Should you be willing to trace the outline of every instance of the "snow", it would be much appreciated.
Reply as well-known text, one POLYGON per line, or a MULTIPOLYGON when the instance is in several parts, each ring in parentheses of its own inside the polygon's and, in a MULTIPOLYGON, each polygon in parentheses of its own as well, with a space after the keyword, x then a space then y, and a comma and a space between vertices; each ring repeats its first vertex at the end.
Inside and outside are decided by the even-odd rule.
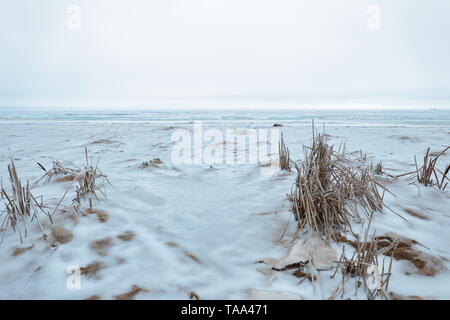
MULTIPOLYGON (((0 245, 0 299, 84 299, 95 294, 107 300, 128 291, 135 285, 148 290, 136 295, 135 299, 188 299, 189 292, 194 291, 203 299, 245 299, 258 297, 316 299, 325 299, 331 296, 339 283, 339 277, 330 280, 329 272, 317 272, 318 278, 314 283, 307 280, 301 282, 288 271, 271 271, 261 260, 285 258, 295 240, 295 223, 290 213, 286 194, 290 192, 295 177, 294 173, 263 174, 260 164, 172 164, 171 153, 173 147, 171 122, 133 121, 7 121, 0 121, 0 175, 5 186, 8 180, 6 167, 12 157, 22 180, 36 181, 43 172, 35 162, 50 168, 52 160, 59 160, 66 165, 84 166, 86 146, 94 160, 100 157, 99 167, 112 183, 107 189, 107 200, 94 203, 94 209, 104 210, 108 215, 108 222, 100 223, 94 214, 70 219, 67 213, 55 213, 54 223, 71 231, 73 235, 72 241, 52 247, 42 236, 35 224, 25 243, 20 246, 17 234, 7 233, 0 245), (105 267, 92 277, 81 276, 80 289, 69 289, 66 284, 71 275, 67 271, 70 266, 86 266, 96 261, 104 263, 105 267), (102 255, 91 249, 91 242, 109 238, 112 242, 102 255), (163 160, 160 167, 141 168, 140 164, 155 158, 163 160), (130 230, 136 236, 127 242, 116 237, 130 230), (11 255, 19 247, 24 248, 34 246, 18 255, 11 255), (91 143, 105 138, 113 143, 91 143), (287 232, 281 240, 287 224, 287 232)), ((388 210, 376 214, 373 226, 379 235, 391 232, 416 240, 428 248, 420 247, 425 253, 442 258, 445 266, 450 268, 450 190, 442 191, 409 183, 406 177, 387 183, 394 196, 386 194, 386 204, 408 220, 403 220, 388 210), (425 216, 426 220, 408 214, 404 208, 415 209, 425 216)), ((338 145, 345 142, 347 151, 362 150, 374 164, 381 161, 392 175, 414 170, 414 154, 420 159, 428 146, 435 152, 450 144, 450 128, 443 125, 365 125, 327 123, 326 131, 331 137, 329 142, 338 145)), ((389 291, 406 296, 418 295, 442 299, 450 299, 450 271, 444 270, 432 277, 414 273, 414 267, 408 261, 394 261, 389 291)), ((281 130, 294 159, 302 159, 302 144, 310 144, 311 125, 294 121, 226 121, 212 120, 203 123, 204 129, 271 129, 274 122, 283 123, 281 130)), ((70 183, 53 182, 41 184, 33 190, 35 195, 42 195, 46 203, 55 206, 70 183)), ((192 130, 192 123, 179 121, 175 127, 192 130)), ((445 154, 440 161, 441 167, 450 162, 450 154, 445 154)), ((338 257, 343 248, 333 245, 338 257)), ((70 207, 70 195, 62 205, 70 207)), ((50 235, 50 226, 47 222, 46 229, 50 235)))

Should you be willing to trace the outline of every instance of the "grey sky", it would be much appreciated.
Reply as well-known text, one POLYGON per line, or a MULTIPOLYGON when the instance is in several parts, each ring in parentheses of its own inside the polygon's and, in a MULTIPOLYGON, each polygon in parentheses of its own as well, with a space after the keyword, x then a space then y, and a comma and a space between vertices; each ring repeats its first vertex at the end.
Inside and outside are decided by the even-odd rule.
POLYGON ((278 105, 291 106, 313 104, 328 105, 356 102, 360 105, 410 103, 426 106, 431 103, 446 105, 450 99, 450 2, 446 0, 308 0, 71 0, 0 0, 0 42, 0 106, 74 106, 79 107, 242 106, 274 107, 278 105), (81 7, 81 30, 70 30, 66 25, 68 4, 81 7), (381 30, 367 28, 369 5, 378 5, 381 10, 381 30))

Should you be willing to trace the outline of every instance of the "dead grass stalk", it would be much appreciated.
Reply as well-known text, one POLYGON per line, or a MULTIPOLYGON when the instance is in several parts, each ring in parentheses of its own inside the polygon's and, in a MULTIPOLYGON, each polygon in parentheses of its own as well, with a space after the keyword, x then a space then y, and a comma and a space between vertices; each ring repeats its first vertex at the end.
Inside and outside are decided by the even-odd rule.
POLYGON ((447 176, 450 170, 450 166, 449 164, 444 172, 443 172, 436 168, 436 164, 440 156, 444 154, 450 147, 448 147, 442 151, 438 153, 434 156, 430 155, 430 148, 428 148, 423 160, 423 164, 419 169, 416 158, 415 156, 416 174, 418 182, 426 186, 431 186, 436 185, 439 189, 444 190, 448 183, 444 180, 449 180, 447 176), (441 178, 438 178, 438 173, 441 173, 441 178), (433 179, 434 177, 436 180, 435 182, 433 179))
POLYGON ((21 244, 28 234, 28 223, 36 220, 42 233, 44 233, 42 225, 39 219, 39 215, 42 213, 52 222, 50 214, 44 211, 45 207, 42 200, 39 203, 31 191, 30 183, 27 181, 26 186, 23 186, 17 172, 14 162, 11 159, 11 162, 8 166, 9 180, 11 187, 10 191, 8 193, 5 189, 2 184, 1 191, 2 196, 5 200, 5 207, 2 212, 5 216, 0 227, 4 233, 1 241, 9 228, 11 229, 19 234, 21 244))
POLYGON ((345 151, 337 152, 326 141, 326 136, 322 134, 315 134, 313 129, 312 147, 304 147, 305 160, 299 164, 295 164, 297 175, 296 180, 288 197, 291 203, 291 209, 298 224, 299 231, 306 228, 310 236, 317 235, 325 240, 335 239, 335 232, 340 230, 351 231, 351 219, 360 219, 364 214, 367 218, 375 211, 383 209, 383 194, 380 194, 379 188, 385 191, 385 187, 375 180, 370 169, 353 165, 351 161, 345 157, 345 151))
MULTIPOLYGON (((388 299, 386 293, 388 289, 389 283, 392 273, 392 265, 393 257, 391 253, 386 266, 386 257, 378 258, 382 255, 386 255, 390 252, 394 252, 398 244, 398 241, 393 242, 387 247, 378 248, 378 241, 373 241, 369 240, 369 230, 372 217, 371 215, 367 229, 365 230, 363 240, 357 239, 353 245, 355 250, 350 259, 346 258, 344 247, 343 252, 332 277, 336 275, 339 268, 342 274, 341 285, 338 290, 342 297, 344 296, 345 284, 350 278, 355 278, 355 296, 362 284, 369 300, 375 299, 379 297, 383 299, 388 299)), ((373 238, 376 238, 374 233, 373 238)))
POLYGON ((280 169, 282 170, 291 171, 292 165, 291 167, 291 162, 290 158, 289 149, 286 147, 283 136, 282 132, 281 135, 279 145, 279 161, 280 169))

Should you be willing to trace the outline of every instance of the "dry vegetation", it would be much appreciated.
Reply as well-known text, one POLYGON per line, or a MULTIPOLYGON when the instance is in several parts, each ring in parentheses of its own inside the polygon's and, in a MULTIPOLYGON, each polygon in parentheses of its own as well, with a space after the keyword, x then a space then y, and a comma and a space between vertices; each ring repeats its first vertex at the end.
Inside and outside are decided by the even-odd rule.
POLYGON ((41 181, 50 182, 53 177, 61 176, 56 180, 59 182, 71 182, 66 191, 53 211, 55 212, 66 196, 71 187, 75 184, 75 196, 72 200, 72 204, 76 212, 80 212, 84 201, 87 201, 89 205, 89 209, 92 210, 92 205, 94 200, 97 201, 102 198, 106 198, 106 194, 104 189, 106 183, 110 184, 107 176, 102 173, 98 166, 99 159, 94 167, 89 157, 88 151, 85 147, 85 159, 86 163, 84 168, 73 168, 65 167, 58 161, 53 161, 52 169, 48 170, 38 162, 39 167, 44 170, 45 174, 35 183, 35 185, 41 181))
POLYGON ((78 184, 76 187, 76 197, 72 200, 74 207, 77 212, 79 211, 83 200, 87 200, 89 204, 89 209, 92 209, 92 200, 99 200, 99 193, 106 199, 106 195, 104 191, 104 185, 96 183, 98 178, 102 179, 109 183, 107 177, 102 173, 98 167, 98 160, 95 168, 89 160, 87 148, 85 150, 86 165, 80 174, 77 175, 76 180, 78 184))
MULTIPOLYGON (((5 207, 0 213, 3 218, 0 229, 3 233, 2 240, 9 229, 11 229, 19 234, 21 244, 29 232, 29 223, 36 221, 46 240, 47 238, 39 217, 43 214, 53 224, 52 217, 63 201, 72 186, 76 183, 75 195, 72 204, 76 212, 80 211, 83 201, 88 201, 90 210, 92 210, 92 200, 100 200, 101 196, 106 197, 104 190, 104 181, 109 182, 107 178, 98 168, 98 164, 94 167, 89 160, 87 149, 85 149, 86 165, 83 169, 65 167, 58 161, 53 161, 51 169, 47 170, 42 164, 38 163, 39 167, 46 173, 34 183, 30 184, 28 180, 25 187, 19 178, 14 162, 12 160, 8 167, 10 190, 6 190, 2 180, 0 191, 0 196, 4 201, 5 207), (71 182, 59 202, 53 209, 51 213, 44 210, 50 208, 43 203, 42 196, 39 200, 32 194, 32 188, 42 182, 49 183, 53 178, 59 176, 58 181, 67 181, 71 182), (100 183, 96 180, 102 179, 100 183)), ((97 212, 100 222, 107 222, 107 215, 101 215, 97 212)), ((51 228, 54 237, 54 233, 55 228, 51 228)))
POLYGON ((436 167, 438 161, 441 156, 445 154, 450 148, 450 146, 439 152, 430 153, 430 148, 428 148, 423 159, 423 163, 419 168, 416 156, 414 156, 415 162, 416 170, 411 172, 406 173, 395 176, 397 178, 404 176, 414 176, 417 181, 425 186, 437 186, 441 190, 445 190, 450 180, 449 176, 450 172, 450 163, 446 166, 445 170, 441 170, 436 167))
POLYGON ((297 175, 295 183, 288 197, 291 203, 291 209, 298 224, 299 230, 307 229, 309 236, 318 236, 326 240, 334 239, 336 231, 351 231, 351 220, 360 219, 364 216, 369 217, 373 211, 381 210, 383 206, 383 198, 378 189, 386 190, 384 186, 378 183, 373 176, 370 169, 353 165, 351 160, 347 159, 344 152, 336 152, 333 147, 327 144, 325 135, 313 134, 312 147, 304 147, 305 160, 299 164, 295 164, 297 175))
POLYGON ((291 171, 291 162, 290 157, 289 150, 286 146, 284 140, 282 132, 281 135, 279 145, 279 161, 280 169, 282 170, 291 171))
POLYGON ((71 181, 75 180, 77 175, 79 174, 80 170, 76 168, 71 168, 63 166, 59 161, 53 161, 52 164, 52 168, 48 170, 41 164, 38 161, 38 165, 45 173, 42 177, 35 182, 34 187, 42 181, 44 181, 44 183, 49 183, 52 179, 53 178, 57 176, 64 176, 59 178, 61 182, 67 181, 71 181))
POLYGON ((1 193, 5 201, 5 207, 1 214, 4 216, 0 229, 4 232, 2 240, 8 229, 10 228, 19 234, 21 244, 28 234, 28 224, 36 220, 42 233, 44 233, 42 225, 38 215, 43 214, 52 222, 51 215, 43 210, 46 208, 41 197, 41 202, 38 202, 36 198, 31 191, 29 182, 27 181, 26 186, 23 186, 18 176, 14 162, 11 159, 11 163, 8 166, 9 180, 11 187, 9 192, 5 190, 2 183, 1 193))
POLYGON ((440 156, 444 154, 450 147, 447 148, 433 156, 430 153, 430 148, 428 148, 423 160, 423 165, 418 169, 417 160, 415 156, 415 161, 417 178, 418 182, 426 186, 430 186, 437 185, 439 189, 444 190, 449 182, 445 181, 448 180, 447 176, 450 170, 450 165, 448 165, 444 172, 440 171, 436 166, 436 164, 440 156), (438 178, 438 173, 441 173, 441 178, 438 178), (436 181, 433 180, 435 177, 436 181))
POLYGON ((98 166, 99 158, 95 166, 93 166, 92 161, 89 160, 89 156, 87 148, 85 148, 85 157, 86 163, 84 168, 72 168, 64 166, 58 161, 53 161, 52 168, 48 170, 41 164, 37 163, 40 168, 45 171, 44 175, 33 184, 35 186, 42 181, 49 183, 55 177, 57 182, 71 182, 53 212, 55 212, 66 196, 71 187, 75 184, 75 196, 72 200, 72 204, 76 212, 80 212, 84 201, 86 200, 89 205, 89 209, 92 209, 93 200, 97 201, 101 198, 107 198, 104 189, 106 183, 110 184, 107 176, 102 173, 98 166))
MULTIPOLYGON (((338 243, 348 243, 354 254, 346 255, 344 246, 341 258, 336 262, 333 278, 340 270, 342 275, 341 282, 332 298, 343 297, 349 280, 355 281, 355 296, 359 288, 363 287, 368 299, 389 299, 387 292, 391 275, 392 259, 407 259, 406 254, 410 256, 412 262, 417 265, 423 262, 412 248, 397 239, 389 239, 385 237, 375 237, 375 231, 369 240, 370 225, 375 212, 387 208, 383 201, 384 192, 390 192, 378 181, 376 176, 384 174, 383 166, 381 162, 375 165, 367 166, 367 157, 360 152, 359 158, 353 159, 351 154, 345 153, 345 146, 337 151, 327 143, 327 134, 316 134, 313 124, 313 132, 312 143, 310 147, 304 147, 304 160, 298 163, 294 163, 297 174, 296 179, 288 198, 291 204, 291 210, 297 222, 298 230, 308 239, 319 238, 328 242, 332 239, 338 243), (362 236, 358 236, 351 227, 354 222, 360 223, 368 220, 368 224, 362 236), (349 232, 355 237, 356 241, 347 240, 341 233, 349 232)), ((314 282, 316 278, 309 263, 304 265, 296 263, 290 266, 296 269, 294 276, 314 282)), ((288 150, 284 145, 280 150, 288 150)))
POLYGON ((379 246, 377 241, 370 241, 369 236, 370 224, 372 217, 371 215, 368 226, 364 233, 364 238, 361 240, 357 239, 352 245, 355 250, 350 259, 345 256, 345 246, 332 277, 334 278, 340 269, 342 275, 341 284, 335 293, 335 297, 341 295, 343 298, 345 291, 345 285, 350 278, 355 279, 355 296, 362 285, 369 300, 379 297, 388 300, 387 292, 391 276, 392 262, 392 254, 396 249, 399 241, 395 241, 386 246, 379 246), (385 265, 385 259, 379 259, 382 254, 386 255, 390 252, 390 258, 387 267, 385 265))

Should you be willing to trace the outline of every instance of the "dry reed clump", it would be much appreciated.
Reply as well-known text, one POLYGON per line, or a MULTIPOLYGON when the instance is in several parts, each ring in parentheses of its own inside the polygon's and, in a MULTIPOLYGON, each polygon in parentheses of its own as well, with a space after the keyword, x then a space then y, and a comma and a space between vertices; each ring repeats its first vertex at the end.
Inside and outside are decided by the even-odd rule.
POLYGON ((34 186, 38 184, 44 180, 45 183, 49 183, 53 177, 60 176, 63 176, 57 179, 58 182, 72 181, 76 179, 77 175, 80 173, 80 169, 76 168, 71 168, 63 166, 60 161, 52 161, 52 168, 48 170, 41 164, 38 162, 38 166, 45 172, 43 176, 37 180, 34 184, 34 186))
POLYGON ((436 165, 440 157, 445 154, 450 148, 450 146, 439 152, 430 153, 430 148, 428 148, 426 152, 424 157, 422 166, 419 169, 416 157, 414 155, 416 170, 411 172, 406 173, 395 176, 395 178, 403 177, 404 176, 413 175, 417 181, 425 186, 437 186, 441 190, 445 190, 450 180, 449 176, 450 172, 450 165, 449 163, 444 171, 439 170, 436 165), (442 175, 439 179, 438 174, 442 175))
POLYGON ((341 295, 343 298, 345 291, 345 283, 351 278, 356 279, 355 284, 355 296, 359 288, 363 285, 366 295, 369 300, 375 299, 379 297, 383 299, 388 299, 386 293, 388 289, 389 283, 392 273, 391 273, 393 257, 392 253, 396 250, 399 241, 394 241, 387 246, 379 248, 378 241, 371 241, 368 239, 371 217, 369 221, 369 225, 365 231, 365 235, 362 241, 358 239, 351 244, 355 250, 350 259, 346 258, 345 253, 345 248, 343 248, 343 252, 337 264, 332 278, 334 278, 339 270, 341 270, 342 276, 341 281, 341 285, 336 291, 335 296, 341 295), (388 252, 391 253, 388 265, 386 268, 384 257, 381 263, 381 271, 379 255, 388 255, 388 252))
MULTIPOLYGON (((53 165, 51 169, 47 170, 44 166, 39 163, 38 164, 45 173, 39 180, 33 184, 36 185, 43 180, 48 183, 53 177, 60 176, 56 181, 61 182, 71 182, 67 187, 65 192, 53 211, 54 214, 65 198, 72 186, 76 183, 75 192, 75 196, 72 200, 72 205, 76 212, 79 213, 83 204, 83 201, 88 201, 90 210, 92 210, 92 204, 93 200, 100 200, 100 195, 106 198, 106 194, 104 190, 105 182, 109 184, 110 183, 106 175, 104 175, 98 167, 99 159, 95 167, 94 167, 89 159, 87 147, 85 150, 85 154, 86 164, 84 168, 69 168, 64 166, 58 161, 53 161, 53 165), (101 179, 100 183, 96 180, 101 179)), ((104 220, 98 213, 99 218, 103 223, 107 221, 107 214, 104 220)))
POLYGON ((85 150, 86 165, 80 173, 76 177, 76 195, 72 202, 76 212, 79 212, 83 202, 83 200, 87 200, 89 204, 89 209, 93 210, 92 209, 92 204, 93 200, 100 201, 99 193, 106 199, 106 194, 104 190, 104 183, 97 183, 97 179, 102 179, 108 183, 110 183, 106 176, 102 173, 98 167, 98 160, 95 168, 89 160, 87 148, 85 150))
POLYGON ((418 168, 416 157, 415 156, 416 173, 418 182, 426 186, 430 186, 437 185, 440 190, 445 190, 448 183, 444 180, 450 180, 447 176, 450 170, 450 165, 447 165, 446 169, 443 172, 436 168, 436 164, 440 156, 444 154, 450 147, 450 146, 442 151, 434 155, 435 156, 430 155, 430 148, 428 148, 423 160, 423 164, 422 167, 418 168), (441 178, 439 179, 437 174, 438 172, 441 174, 441 178), (433 182, 433 176, 437 180, 433 182))
POLYGON ((291 171, 291 162, 290 157, 289 150, 286 146, 283 138, 283 134, 281 132, 281 135, 279 145, 279 161, 280 169, 282 170, 291 171))
POLYGON ((0 213, 5 215, 0 228, 4 233, 1 241, 9 228, 11 228, 14 232, 18 232, 21 244, 28 234, 28 223, 36 220, 42 233, 44 234, 43 228, 40 220, 39 219, 39 214, 44 214, 52 223, 51 215, 43 210, 47 207, 43 203, 41 197, 41 202, 37 201, 36 197, 32 194, 30 185, 28 180, 25 187, 22 184, 18 176, 16 168, 13 159, 8 166, 9 180, 11 185, 11 189, 9 193, 2 186, 1 191, 2 196, 5 200, 5 209, 0 213))
POLYGON ((372 212, 383 209, 383 197, 379 192, 378 188, 386 190, 380 183, 376 181, 369 168, 353 165, 351 160, 345 157, 344 151, 336 152, 333 147, 327 144, 325 135, 313 134, 312 147, 304 147, 305 160, 299 164, 295 164, 297 175, 295 183, 288 198, 291 203, 291 209, 298 224, 299 231, 307 228, 309 236, 317 235, 325 240, 335 239, 336 231, 346 231, 351 230, 351 220, 361 218, 363 212, 368 218, 372 212))

